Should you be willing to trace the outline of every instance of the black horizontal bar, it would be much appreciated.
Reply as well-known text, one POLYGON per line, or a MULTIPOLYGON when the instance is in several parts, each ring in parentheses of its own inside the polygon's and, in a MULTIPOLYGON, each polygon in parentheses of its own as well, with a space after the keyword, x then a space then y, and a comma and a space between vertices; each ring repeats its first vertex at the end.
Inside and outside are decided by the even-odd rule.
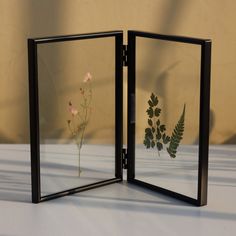
POLYGON ((37 38, 31 38, 36 44, 51 43, 56 42, 60 42, 69 41, 87 39, 100 38, 111 37, 116 36, 123 33, 123 31, 108 31, 108 32, 90 33, 83 34, 65 35, 54 36, 37 38))
POLYGON ((58 198, 69 195, 80 192, 87 190, 93 189, 96 188, 107 185, 114 183, 120 182, 123 180, 120 178, 112 178, 114 179, 110 179, 106 180, 91 184, 82 186, 80 187, 75 188, 63 191, 48 195, 44 196, 40 198, 40 202, 47 201, 53 199, 58 198))
POLYGON ((131 30, 127 32, 130 32, 136 36, 148 38, 152 38, 161 40, 165 40, 170 41, 179 42, 191 44, 197 44, 202 45, 206 42, 211 42, 211 40, 209 39, 194 38, 190 37, 182 36, 168 35, 156 34, 147 32, 137 31, 136 31, 131 30))
POLYGON ((173 191, 162 188, 161 187, 150 184, 136 179, 129 179, 128 182, 131 183, 144 187, 145 187, 156 192, 172 197, 176 198, 177 199, 188 203, 196 206, 200 206, 198 200, 181 194, 177 193, 173 191))

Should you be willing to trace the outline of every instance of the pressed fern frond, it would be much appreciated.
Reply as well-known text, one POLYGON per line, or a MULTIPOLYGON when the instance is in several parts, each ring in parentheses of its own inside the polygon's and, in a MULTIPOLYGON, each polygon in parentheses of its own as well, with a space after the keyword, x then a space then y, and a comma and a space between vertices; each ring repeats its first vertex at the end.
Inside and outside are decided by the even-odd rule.
POLYGON ((183 110, 183 111, 178 122, 175 127, 173 131, 170 139, 170 143, 168 148, 167 149, 168 154, 169 152, 170 157, 174 158, 176 157, 177 149, 183 137, 184 130, 185 112, 185 104, 183 110))

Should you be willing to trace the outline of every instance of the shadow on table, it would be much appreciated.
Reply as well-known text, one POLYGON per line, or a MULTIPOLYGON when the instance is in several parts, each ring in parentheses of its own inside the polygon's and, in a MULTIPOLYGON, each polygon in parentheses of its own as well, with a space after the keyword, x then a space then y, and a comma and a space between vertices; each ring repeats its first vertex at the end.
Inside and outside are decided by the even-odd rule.
POLYGON ((0 200, 12 201, 21 202, 31 202, 31 191, 30 178, 30 174, 31 173, 15 171, 17 172, 11 171, 5 171, 1 170, 0 173, 0 200))
MULTIPOLYGON (((229 220, 235 221, 236 217, 235 213, 226 212, 222 212, 207 210, 207 207, 198 207, 192 206, 186 203, 171 198, 158 193, 153 193, 152 191, 144 189, 138 186, 132 185, 129 184, 126 189, 122 190, 123 186, 117 189, 117 197, 109 196, 101 196, 101 190, 100 192, 100 196, 96 196, 94 192, 93 193, 89 192, 76 194, 69 198, 59 199, 54 202, 57 204, 66 201, 72 203, 80 208, 82 207, 89 208, 97 208, 95 209, 103 208, 113 210, 129 212, 138 212, 151 214, 164 215, 183 217, 202 218, 214 219, 219 220, 229 220), (154 197, 156 198, 154 201, 154 197)), ((121 185, 126 185, 124 184, 118 184, 121 185)), ((108 195, 109 193, 106 191, 108 195)))

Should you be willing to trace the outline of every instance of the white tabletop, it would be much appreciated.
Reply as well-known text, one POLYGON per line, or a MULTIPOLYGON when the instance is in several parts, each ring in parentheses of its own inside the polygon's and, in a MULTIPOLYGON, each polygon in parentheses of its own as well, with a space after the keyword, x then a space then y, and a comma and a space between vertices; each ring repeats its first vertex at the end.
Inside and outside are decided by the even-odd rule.
MULTIPOLYGON (((191 206, 181 202, 127 183, 114 184, 46 202, 35 205, 30 203, 31 198, 30 167, 30 162, 29 145, 0 145, 0 236, 26 235, 46 235, 54 236, 67 235, 94 235, 98 236, 115 235, 165 235, 163 236, 186 235, 190 236, 199 235, 235 235, 236 229, 236 206, 235 202, 236 192, 236 146, 212 146, 210 150, 209 189, 208 205, 200 208, 191 206)), ((73 168, 65 170, 59 166, 62 174, 73 173, 73 168)), ((45 165, 41 167, 45 169, 45 177, 47 172, 52 166, 45 165)), ((107 173, 103 176, 98 176, 95 178, 105 178, 107 173)), ((55 185, 52 177, 50 184, 55 185)), ((72 161, 69 166, 73 166, 72 161)), ((107 169, 102 164, 102 168, 107 169)), ((88 170, 84 166, 84 171, 88 170)))

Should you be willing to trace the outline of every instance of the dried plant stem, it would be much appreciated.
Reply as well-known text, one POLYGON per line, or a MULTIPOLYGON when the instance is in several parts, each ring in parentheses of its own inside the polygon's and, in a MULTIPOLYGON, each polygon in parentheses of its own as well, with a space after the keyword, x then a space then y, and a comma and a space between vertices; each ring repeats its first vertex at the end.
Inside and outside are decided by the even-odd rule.
MULTIPOLYGON (((80 164, 80 158, 81 150, 83 143, 85 130, 88 120, 88 112, 89 106, 91 102, 92 96, 92 92, 90 95, 90 98, 88 102, 87 101, 85 97, 84 98, 84 104, 82 106, 85 114, 84 119, 82 119, 83 126, 81 132, 81 137, 79 143, 77 144, 78 148, 78 176, 80 177, 81 172, 82 172, 80 164)), ((80 117, 81 119, 81 116, 80 117)))
POLYGON ((81 174, 82 173, 81 166, 81 150, 83 145, 86 127, 87 127, 90 117, 91 113, 91 109, 92 93, 92 87, 90 82, 91 78, 91 74, 87 73, 85 78, 84 81, 84 87, 80 88, 80 92, 82 96, 82 101, 80 104, 80 108, 79 110, 74 107, 73 106, 71 100, 69 103, 69 110, 72 116, 72 118, 68 120, 67 120, 69 131, 70 131, 78 149, 78 174, 79 178, 81 174))
POLYGON ((80 178, 80 175, 82 171, 81 172, 80 161, 80 155, 81 147, 78 145, 77 144, 78 148, 78 175, 80 178))

